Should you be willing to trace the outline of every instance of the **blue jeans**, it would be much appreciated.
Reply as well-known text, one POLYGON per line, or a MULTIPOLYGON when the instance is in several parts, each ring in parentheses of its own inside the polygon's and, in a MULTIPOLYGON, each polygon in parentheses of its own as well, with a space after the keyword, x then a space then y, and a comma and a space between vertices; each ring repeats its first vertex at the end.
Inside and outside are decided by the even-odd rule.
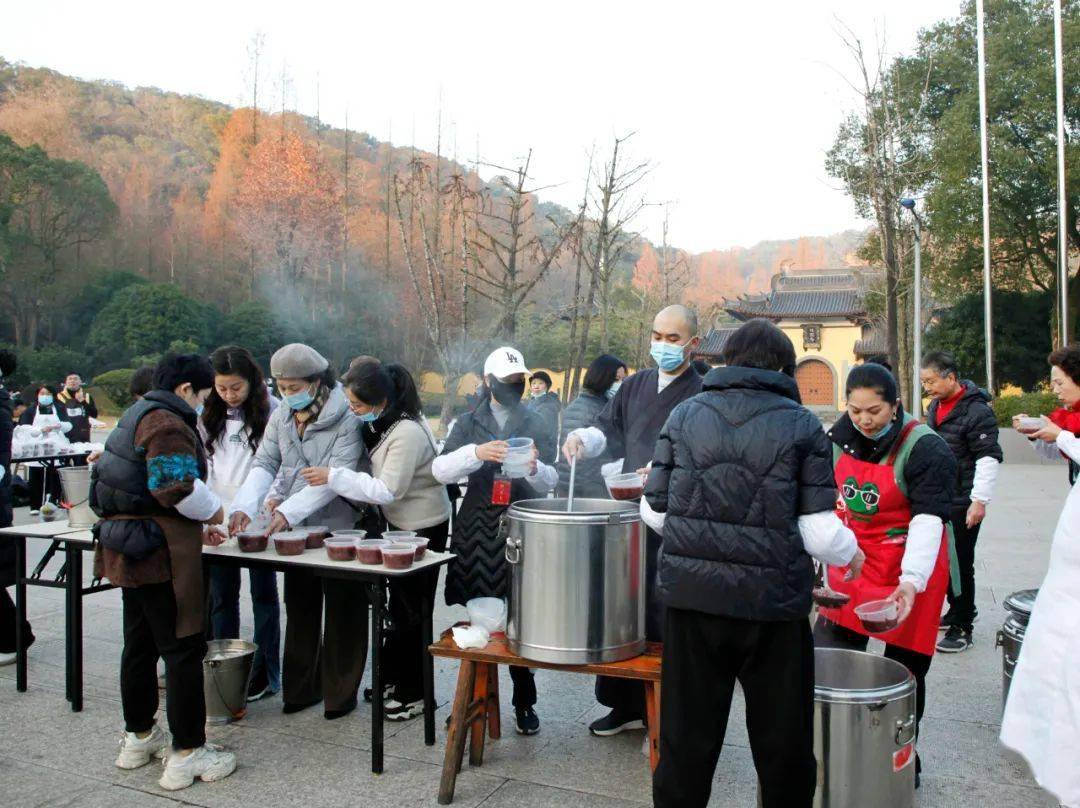
MULTIPOLYGON (((254 621, 254 641, 258 648, 253 661, 253 675, 265 670, 271 689, 275 692, 281 691, 280 655, 280 606, 275 572, 270 570, 250 569, 249 575, 254 621)), ((212 565, 210 569, 211 609, 211 630, 214 639, 231 639, 239 637, 240 616, 239 612, 240 568, 212 565)))

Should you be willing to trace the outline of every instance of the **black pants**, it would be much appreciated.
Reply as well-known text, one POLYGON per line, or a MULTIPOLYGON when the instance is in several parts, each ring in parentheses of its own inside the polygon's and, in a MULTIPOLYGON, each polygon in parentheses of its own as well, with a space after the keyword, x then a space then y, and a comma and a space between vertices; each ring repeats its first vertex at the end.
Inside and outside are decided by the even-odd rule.
MULTIPOLYGON (((925 679, 934 657, 886 643, 884 656, 905 666, 914 676, 916 683, 916 740, 918 736, 918 727, 924 712, 925 702, 925 679)), ((815 646, 823 648, 836 648, 861 651, 866 651, 869 638, 819 616, 815 624, 813 636, 815 646)), ((917 758, 917 770, 921 771, 921 761, 917 758)))
POLYGON ((54 469, 31 465, 28 469, 30 492, 30 506, 32 510, 39 510, 47 497, 52 499, 53 503, 58 506, 62 500, 62 493, 59 475, 54 469))
POLYGON ((708 804, 715 767, 722 750, 736 678, 745 695, 747 728, 764 808, 811 808, 816 784, 816 764, 813 752, 813 710, 814 660, 810 626, 805 619, 783 622, 745 621, 668 607, 666 614, 661 703, 660 762, 652 781, 655 808, 703 808, 708 804))
POLYGON ((358 688, 363 677, 368 649, 368 599, 364 584, 332 579, 321 579, 308 571, 285 572, 284 597, 287 618, 282 671, 282 693, 285 704, 307 704, 323 700, 327 711, 345 710, 355 706, 358 688), (325 629, 323 618, 325 601, 325 629))
MULTIPOLYGON (((641 718, 645 717, 645 696, 644 685, 638 681, 619 678, 599 676, 596 680, 595 689, 595 697, 599 703, 624 716, 641 718)), ((664 613, 663 606, 655 595, 658 562, 661 545, 661 536, 650 529, 646 529, 646 639, 655 642, 663 641, 664 613)))
MULTIPOLYGON (((384 668, 384 683, 394 685, 394 698, 405 705, 423 698, 422 667, 420 657, 421 637, 424 619, 432 614, 439 570, 428 572, 391 580, 389 587, 390 630, 384 632, 383 654, 384 668), (426 608, 426 614, 420 610, 423 604, 426 608)), ((418 535, 429 539, 429 551, 444 552, 447 545, 449 521, 430 527, 417 530, 418 535)), ((398 530, 392 524, 389 529, 398 530)))
POLYGON ((968 631, 972 630, 975 612, 975 550, 981 527, 981 523, 969 529, 966 524, 966 508, 958 508, 953 511, 952 519, 960 578, 960 595, 954 595, 952 586, 946 591, 950 609, 954 614, 956 624, 968 631))
MULTIPOLYGON (((0 653, 14 653, 16 649, 16 638, 17 614, 15 604, 5 587, 0 587, 0 653)), ((24 621, 23 629, 27 647, 35 640, 29 622, 24 621)))
POLYGON ((203 680, 203 661, 207 648, 204 636, 200 632, 180 639, 176 635, 176 602, 171 582, 122 589, 124 643, 120 673, 121 695, 126 731, 135 733, 146 732, 153 727, 158 706, 157 659, 164 658, 166 674, 166 713, 174 749, 195 749, 205 744, 205 706, 203 680))

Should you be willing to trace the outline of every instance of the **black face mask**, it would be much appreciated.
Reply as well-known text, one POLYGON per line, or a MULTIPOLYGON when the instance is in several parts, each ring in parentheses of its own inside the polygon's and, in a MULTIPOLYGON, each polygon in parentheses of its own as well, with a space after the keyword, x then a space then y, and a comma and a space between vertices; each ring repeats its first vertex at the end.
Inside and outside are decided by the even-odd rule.
POLYGON ((522 397, 525 389, 525 382, 523 381, 516 383, 506 383, 493 378, 490 382, 492 395, 496 402, 505 407, 510 408, 520 403, 522 397))

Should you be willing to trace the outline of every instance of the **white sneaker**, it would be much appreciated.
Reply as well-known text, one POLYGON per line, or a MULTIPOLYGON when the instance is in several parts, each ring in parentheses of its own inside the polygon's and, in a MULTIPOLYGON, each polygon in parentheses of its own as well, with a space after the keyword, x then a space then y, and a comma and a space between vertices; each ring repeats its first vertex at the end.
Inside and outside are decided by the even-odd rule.
POLYGON ((158 782, 161 788, 171 791, 180 790, 191 786, 195 779, 200 779, 206 783, 222 779, 233 773, 236 767, 235 753, 225 751, 219 746, 208 743, 184 757, 175 753, 170 755, 165 764, 164 773, 158 782))
POLYGON ((17 655, 14 651, 10 653, 0 653, 0 667, 8 666, 16 663, 17 655))
POLYGON ((142 739, 138 738, 134 733, 126 732, 120 743, 120 753, 114 764, 119 768, 127 770, 135 769, 150 763, 152 758, 164 758, 169 742, 168 735, 155 723, 150 735, 142 739))

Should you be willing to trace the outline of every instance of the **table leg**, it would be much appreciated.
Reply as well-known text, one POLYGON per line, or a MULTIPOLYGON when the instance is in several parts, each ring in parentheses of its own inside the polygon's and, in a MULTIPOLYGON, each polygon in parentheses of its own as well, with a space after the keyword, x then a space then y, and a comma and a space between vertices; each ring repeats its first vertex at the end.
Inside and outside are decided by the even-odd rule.
POLYGON ((476 705, 477 709, 470 727, 470 749, 469 758, 470 766, 482 766, 488 717, 490 678, 498 675, 497 666, 480 662, 476 667, 473 690, 472 705, 476 705))
POLYGON ((487 706, 488 724, 488 736, 493 740, 499 740, 501 736, 501 716, 498 666, 492 664, 488 684, 489 702, 487 706))
POLYGON ((384 743, 384 697, 382 677, 383 607, 385 602, 386 582, 384 578, 379 578, 378 582, 372 585, 371 590, 373 595, 371 612, 372 628, 371 632, 373 648, 372 653, 372 772, 380 775, 383 771, 384 743))
POLYGON ((646 706, 651 769, 654 773, 659 761, 659 744, 661 713, 660 697, 661 691, 659 682, 646 681, 645 686, 646 706))
POLYGON ((69 595, 71 618, 71 635, 69 640, 71 648, 71 707, 74 712, 81 712, 83 708, 83 625, 82 602, 82 550, 67 544, 67 588, 69 595))
POLYGON ((26 537, 14 537, 16 561, 15 568, 16 620, 16 669, 17 691, 24 693, 27 689, 27 650, 26 646, 27 638, 24 632, 26 620, 27 605, 26 601, 27 587, 25 582, 26 574, 26 537))
POLYGON ((64 596, 64 615, 65 621, 64 638, 65 660, 65 697, 67 701, 72 702, 74 697, 73 686, 73 651, 72 638, 74 633, 73 628, 73 606, 69 582, 71 578, 67 573, 69 566, 65 552, 65 560, 62 566, 61 572, 68 576, 63 579, 65 585, 63 590, 64 596))
POLYGON ((461 660, 451 715, 438 798, 439 805, 449 805, 453 800, 457 775, 460 769, 463 757, 467 731, 466 721, 473 694, 475 670, 475 663, 468 660, 461 660))
POLYGON ((424 695, 424 729, 425 745, 430 746, 435 745, 435 709, 436 711, 434 680, 434 660, 428 648, 433 642, 432 613, 432 604, 425 599, 422 606, 424 616, 421 633, 421 661, 424 695))

